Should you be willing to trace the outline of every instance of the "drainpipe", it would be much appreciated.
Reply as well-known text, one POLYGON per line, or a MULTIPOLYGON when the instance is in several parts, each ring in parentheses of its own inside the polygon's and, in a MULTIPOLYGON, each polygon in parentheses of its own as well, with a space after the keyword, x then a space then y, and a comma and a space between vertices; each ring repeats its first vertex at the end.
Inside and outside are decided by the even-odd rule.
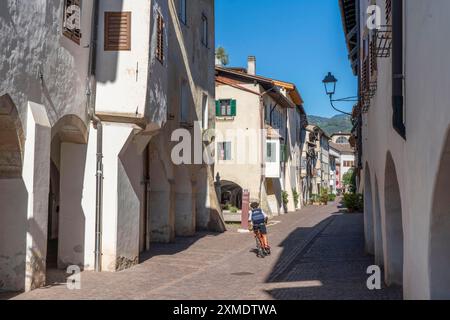
POLYGON ((91 40, 89 58, 89 69, 88 102, 88 109, 94 127, 97 131, 96 173, 96 198, 95 231, 95 272, 101 272, 102 268, 101 264, 102 252, 102 214, 103 192, 103 126, 101 120, 96 116, 95 111, 96 85, 96 81, 95 77, 96 73, 96 56, 97 42, 98 22, 99 0, 94 0, 93 7, 91 29, 91 40))

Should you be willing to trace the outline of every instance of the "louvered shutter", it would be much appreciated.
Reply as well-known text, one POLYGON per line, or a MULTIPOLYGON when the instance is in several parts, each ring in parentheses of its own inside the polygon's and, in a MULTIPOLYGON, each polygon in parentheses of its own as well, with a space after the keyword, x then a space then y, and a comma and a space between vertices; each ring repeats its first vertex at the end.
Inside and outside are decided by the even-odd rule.
POLYGON ((127 51, 131 50, 131 12, 105 12, 105 35, 104 39, 105 43, 104 47, 105 51, 127 51))

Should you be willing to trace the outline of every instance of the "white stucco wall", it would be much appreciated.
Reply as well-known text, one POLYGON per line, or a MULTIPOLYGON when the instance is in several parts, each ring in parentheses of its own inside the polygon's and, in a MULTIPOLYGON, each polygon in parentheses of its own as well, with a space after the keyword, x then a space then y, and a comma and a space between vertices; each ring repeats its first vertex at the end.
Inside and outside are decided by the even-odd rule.
POLYGON ((66 114, 74 114, 87 122, 86 101, 86 96, 89 50, 91 26, 92 1, 83 1, 81 16, 82 39, 79 45, 62 35, 63 17, 63 1, 55 0, 31 1, 19 1, 5 0, 0 3, 0 37, 2 44, 0 48, 0 60, 2 64, 0 71, 1 84, 0 89, 0 96, 8 92, 17 107, 26 131, 26 113, 28 100, 45 106, 51 125, 66 114), (43 75, 43 80, 39 80, 39 73, 43 75))
MULTIPOLYGON (((220 135, 215 139, 217 151, 217 143, 232 141, 231 161, 218 161, 218 151, 216 153, 215 176, 218 172, 222 180, 230 181, 236 183, 244 189, 248 189, 251 197, 259 198, 262 172, 261 146, 262 148, 261 135, 260 102, 259 95, 244 91, 228 86, 218 86, 216 89, 216 100, 225 99, 237 99, 236 118, 228 120, 222 120, 216 119, 216 132, 220 135), (247 139, 235 136, 230 138, 226 136, 228 129, 236 134, 240 129, 242 134, 249 132, 256 135, 249 135, 247 139), (236 152, 238 147, 244 159, 248 159, 248 162, 238 163, 236 152)), ((260 88, 251 84, 243 84, 242 86, 255 92, 260 92, 260 88)))
POLYGON ((405 299, 427 299, 433 296, 429 278, 430 268, 434 261, 429 252, 430 240, 430 223, 432 216, 434 189, 443 147, 450 123, 449 100, 450 70, 444 61, 449 47, 450 37, 447 31, 449 26, 447 13, 450 9, 450 3, 446 1, 439 1, 426 2, 418 0, 404 1, 405 37, 405 82, 406 142, 392 129, 391 84, 391 59, 378 59, 378 90, 372 102, 368 114, 364 116, 363 136, 364 146, 364 163, 370 167, 372 186, 373 191, 378 181, 384 255, 386 261, 386 252, 390 237, 387 233, 386 217, 385 170, 387 152, 391 152, 396 167, 401 198, 404 241, 404 255, 403 280, 405 299))

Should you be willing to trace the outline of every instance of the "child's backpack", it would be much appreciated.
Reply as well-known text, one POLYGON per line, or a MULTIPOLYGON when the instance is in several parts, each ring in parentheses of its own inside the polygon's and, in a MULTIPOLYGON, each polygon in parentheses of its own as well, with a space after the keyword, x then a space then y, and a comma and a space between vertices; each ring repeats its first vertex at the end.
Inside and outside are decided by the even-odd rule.
POLYGON ((260 208, 252 210, 252 221, 253 225, 257 225, 264 224, 265 222, 265 218, 263 213, 261 209, 260 208))

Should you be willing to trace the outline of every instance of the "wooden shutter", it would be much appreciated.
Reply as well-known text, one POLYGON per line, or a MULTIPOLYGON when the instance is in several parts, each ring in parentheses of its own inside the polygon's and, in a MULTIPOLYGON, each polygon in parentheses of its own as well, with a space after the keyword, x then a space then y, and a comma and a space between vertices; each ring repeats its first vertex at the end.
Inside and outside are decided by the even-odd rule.
POLYGON ((237 108, 237 102, 236 100, 232 100, 230 101, 231 109, 231 114, 229 115, 234 116, 236 116, 237 112, 236 110, 237 108))
POLYGON ((216 100, 216 116, 219 117, 221 116, 221 111, 220 100, 216 100))
POLYGON ((131 50, 131 12, 105 12, 105 24, 104 51, 127 51, 131 50))
POLYGON ((162 63, 164 62, 164 20, 161 14, 159 13, 158 12, 157 21, 157 39, 156 56, 158 60, 162 63))

